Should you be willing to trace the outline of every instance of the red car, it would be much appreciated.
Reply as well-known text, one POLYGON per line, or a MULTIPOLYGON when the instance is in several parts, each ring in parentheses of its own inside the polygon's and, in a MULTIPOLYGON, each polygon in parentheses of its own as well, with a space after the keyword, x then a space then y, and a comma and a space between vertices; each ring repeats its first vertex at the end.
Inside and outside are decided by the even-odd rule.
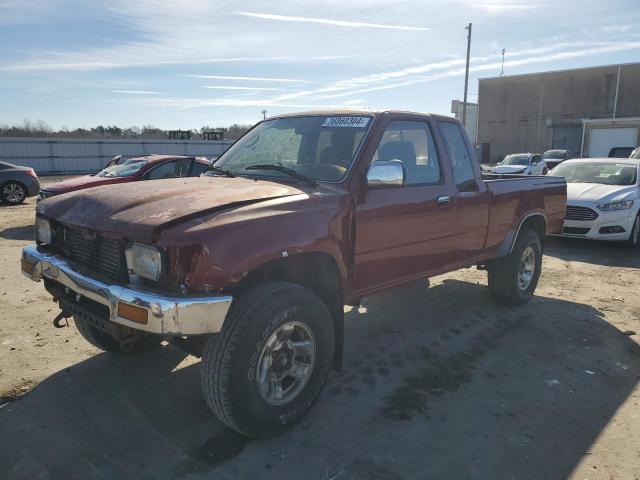
POLYGON ((210 167, 212 161, 204 157, 196 157, 169 155, 151 155, 133 158, 114 164, 110 164, 97 174, 87 175, 67 180, 48 186, 40 191, 39 200, 64 193, 87 188, 104 185, 124 183, 143 180, 151 180, 181 177, 192 177, 199 176, 210 167))

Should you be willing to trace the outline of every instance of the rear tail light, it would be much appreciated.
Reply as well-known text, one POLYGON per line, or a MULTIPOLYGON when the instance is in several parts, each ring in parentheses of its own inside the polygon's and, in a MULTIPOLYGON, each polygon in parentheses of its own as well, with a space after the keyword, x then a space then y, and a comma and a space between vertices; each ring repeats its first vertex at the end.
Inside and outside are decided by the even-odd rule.
POLYGON ((36 172, 35 172, 33 168, 29 168, 27 171, 27 175, 32 177, 37 178, 36 172))

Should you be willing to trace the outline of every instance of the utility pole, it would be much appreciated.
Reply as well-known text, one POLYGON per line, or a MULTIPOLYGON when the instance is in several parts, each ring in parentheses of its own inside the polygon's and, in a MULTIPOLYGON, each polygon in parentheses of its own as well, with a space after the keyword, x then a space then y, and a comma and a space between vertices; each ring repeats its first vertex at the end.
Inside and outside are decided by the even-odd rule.
POLYGON ((501 69, 500 76, 504 76, 505 75, 504 70, 504 64, 505 50, 503 47, 502 52, 502 64, 501 69))
POLYGON ((466 129, 466 119, 467 97, 469 69, 470 51, 471 41, 472 27, 472 23, 470 23, 465 28, 468 32, 467 39, 468 39, 466 59, 465 81, 464 90, 463 108, 462 117, 462 124, 466 129))
POLYGON ((263 115, 263 120, 266 119, 266 114, 269 112, 265 109, 264 108, 261 112, 263 115))

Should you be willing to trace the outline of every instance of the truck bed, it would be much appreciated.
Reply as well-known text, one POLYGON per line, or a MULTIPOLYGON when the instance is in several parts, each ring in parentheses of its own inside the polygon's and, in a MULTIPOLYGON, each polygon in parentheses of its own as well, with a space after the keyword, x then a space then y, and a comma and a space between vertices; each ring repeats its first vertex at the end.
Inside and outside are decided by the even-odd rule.
POLYGON ((505 238, 514 238, 517 233, 514 229, 514 225, 519 225, 523 218, 529 215, 538 213, 543 215, 546 220, 546 234, 559 233, 562 229, 565 214, 566 198, 566 182, 563 177, 491 174, 483 174, 482 178, 491 196, 489 212, 489 219, 485 244, 485 252, 495 254, 503 246, 505 238))

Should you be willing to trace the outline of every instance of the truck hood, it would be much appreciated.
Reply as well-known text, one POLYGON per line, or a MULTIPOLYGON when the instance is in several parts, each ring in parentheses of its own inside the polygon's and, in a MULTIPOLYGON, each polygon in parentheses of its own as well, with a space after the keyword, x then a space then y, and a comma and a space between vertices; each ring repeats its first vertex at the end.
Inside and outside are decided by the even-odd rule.
POLYGON ((45 190, 54 194, 58 194, 91 187, 110 184, 130 182, 135 179, 132 177, 102 177, 87 175, 70 179, 47 186, 45 190))
POLYGON ((139 241, 152 241, 163 228, 198 216, 249 204, 292 195, 304 194, 305 192, 293 186, 274 182, 242 178, 210 177, 158 180, 103 186, 59 195, 40 202, 37 207, 38 214, 68 225, 91 229, 113 237, 125 237, 139 241))
POLYGON ((633 185, 629 186, 611 185, 588 183, 567 183, 567 201, 571 202, 572 200, 599 203, 609 203, 613 201, 618 201, 636 198, 637 186, 633 185))
POLYGON ((522 172, 529 167, 525 165, 500 165, 495 167, 494 173, 501 174, 516 174, 522 172))

